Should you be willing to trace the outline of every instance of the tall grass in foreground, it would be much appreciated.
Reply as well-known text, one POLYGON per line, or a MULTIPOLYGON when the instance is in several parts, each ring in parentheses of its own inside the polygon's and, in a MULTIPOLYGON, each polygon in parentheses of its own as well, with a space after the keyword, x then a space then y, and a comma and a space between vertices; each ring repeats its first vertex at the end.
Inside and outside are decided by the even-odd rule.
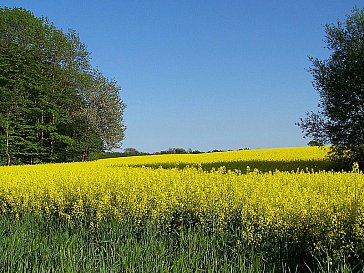
POLYGON ((216 235, 209 235, 200 230, 191 231, 187 229, 182 231, 178 234, 163 234, 154 224, 147 224, 142 227, 131 223, 121 223, 117 221, 104 223, 96 230, 79 225, 70 225, 65 222, 34 217, 27 217, 17 220, 7 217, 0 217, 0 231, 4 236, 0 236, 0 272, 111 272, 246 272, 260 272, 261 267, 259 259, 250 261, 243 252, 233 257, 225 254, 224 245, 216 235))
POLYGON ((83 225, 71 223, 57 219, 50 219, 32 215, 28 215, 19 219, 9 216, 0 216, 0 272, 85 272, 89 273, 96 272, 215 272, 244 272, 248 273, 275 272, 339 272, 343 273, 356 272, 363 272, 361 264, 357 268, 346 262, 345 257, 334 260, 314 260, 309 264, 299 264, 295 258, 290 257, 290 252, 279 253, 280 249, 274 247, 269 249, 249 247, 239 241, 239 232, 234 230, 217 230, 213 232, 200 226, 190 227, 186 226, 177 230, 167 230, 156 222, 146 222, 142 225, 131 222, 123 222, 112 220, 103 223, 96 230, 83 225), (275 260, 271 258, 284 254, 286 259, 275 260))

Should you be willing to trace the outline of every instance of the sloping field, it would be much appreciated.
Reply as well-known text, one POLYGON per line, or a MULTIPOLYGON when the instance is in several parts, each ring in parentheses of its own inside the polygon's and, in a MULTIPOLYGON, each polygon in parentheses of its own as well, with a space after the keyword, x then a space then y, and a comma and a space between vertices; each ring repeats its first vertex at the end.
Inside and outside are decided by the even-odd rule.
POLYGON ((199 226, 212 232, 226 231, 234 234, 233 245, 239 244, 266 251, 272 248, 276 249, 276 255, 290 255, 289 252, 299 250, 307 256, 313 255, 326 256, 337 259, 341 257, 355 257, 355 262, 362 261, 364 244, 364 175, 355 166, 352 172, 312 171, 305 170, 305 162, 323 163, 326 151, 318 148, 287 148, 190 155, 167 155, 109 159, 83 163, 3 167, 0 168, 0 215, 12 215, 20 219, 27 215, 36 215, 50 219, 57 219, 94 227, 113 219, 121 223, 133 223, 140 226, 152 221, 162 228, 177 232, 185 227, 199 226), (299 162, 301 171, 277 171, 262 172, 251 169, 246 173, 218 167, 231 162, 248 166, 257 162, 262 164, 299 162), (217 169, 207 171, 202 168, 203 164, 212 164, 217 169), (169 164, 169 169, 159 168, 164 164, 169 164), (173 168, 182 164, 183 168, 173 168))
POLYGON ((200 167, 204 170, 209 170, 216 169, 220 167, 224 167, 229 170, 239 170, 246 173, 247 167, 252 170, 256 168, 262 171, 273 171, 277 169, 283 171, 288 171, 300 169, 319 170, 332 168, 332 164, 326 158, 328 151, 328 147, 297 147, 295 148, 279 148, 235 151, 207 153, 199 154, 176 154, 162 155, 140 156, 99 160, 98 163, 110 166, 143 166, 156 168, 160 167, 165 168, 181 168, 189 166, 200 167))
POLYGON ((4 167, 0 167, 0 212, 20 215, 26 213, 37 213, 96 223, 104 218, 133 219, 137 221, 148 218, 172 221, 177 220, 183 222, 189 219, 199 223, 210 223, 214 221, 223 225, 230 221, 241 222, 246 228, 243 238, 261 238, 264 234, 288 229, 301 230, 303 223, 312 223, 311 229, 331 228, 331 219, 342 219, 353 216, 360 217, 363 208, 364 176, 357 171, 348 173, 327 171, 311 172, 302 171, 288 172, 279 171, 263 173, 252 169, 246 174, 221 168, 211 171, 205 171, 200 167, 169 168, 169 169, 144 167, 144 165, 176 164, 197 165, 204 163, 253 162, 260 161, 264 164, 277 161, 289 163, 296 160, 302 163, 312 160, 323 161, 326 151, 316 148, 288 148, 264 150, 231 152, 196 155, 168 155, 110 159, 84 163, 4 167), (262 234, 255 237, 256 228, 262 234))
POLYGON ((270 161, 286 161, 284 162, 297 161, 322 160, 326 157, 328 151, 328 147, 297 147, 293 148, 276 148, 266 149, 246 150, 208 153, 194 154, 170 154, 162 155, 140 156, 109 159, 105 159, 98 161, 108 165, 119 164, 128 165, 157 164, 168 163, 175 164, 173 163, 196 164, 222 162, 226 163, 229 162, 248 162, 261 161, 265 162, 270 161))

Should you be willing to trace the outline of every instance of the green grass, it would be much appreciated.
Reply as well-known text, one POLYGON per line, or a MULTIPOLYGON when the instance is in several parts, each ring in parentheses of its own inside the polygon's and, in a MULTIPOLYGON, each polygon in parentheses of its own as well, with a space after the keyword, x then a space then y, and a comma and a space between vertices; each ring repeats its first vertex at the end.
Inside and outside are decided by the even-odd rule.
POLYGON ((221 243, 220 238, 205 233, 201 230, 184 229, 177 233, 167 234, 155 224, 146 224, 142 226, 130 223, 120 223, 116 221, 111 221, 97 228, 92 228, 80 225, 74 225, 56 220, 27 216, 18 220, 11 217, 2 216, 0 222, 0 256, 1 272, 262 272, 259 259, 247 260, 244 251, 234 257, 224 250, 225 245, 221 243))
POLYGON ((344 258, 331 264, 324 259, 316 260, 314 256, 309 262, 309 266, 302 262, 296 263, 300 259, 289 255, 295 250, 285 248, 283 244, 274 245, 270 242, 263 246, 253 249, 239 242, 239 229, 221 230, 205 229, 198 225, 193 227, 185 226, 173 227, 150 221, 142 224, 112 220, 105 222, 98 227, 94 228, 81 224, 73 224, 55 219, 47 219, 43 217, 30 215, 17 219, 12 216, 1 215, 0 220, 0 272, 173 272, 319 272, 363 272, 362 266, 355 269, 347 263, 344 258))

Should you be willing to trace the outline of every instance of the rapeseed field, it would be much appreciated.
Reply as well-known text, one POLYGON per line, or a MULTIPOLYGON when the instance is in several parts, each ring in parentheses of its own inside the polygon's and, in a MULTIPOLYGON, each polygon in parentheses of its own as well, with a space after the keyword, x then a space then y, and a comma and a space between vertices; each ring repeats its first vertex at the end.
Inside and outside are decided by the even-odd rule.
MULTIPOLYGON (((93 162, 0 167, 0 214, 4 217, 12 217, 13 221, 20 221, 30 216, 50 221, 56 221, 73 226, 80 225, 95 232, 105 227, 105 223, 115 222, 121 225, 128 224, 142 230, 151 223, 167 237, 196 229, 203 230, 204 234, 224 234, 222 241, 231 260, 254 249, 258 257, 265 257, 267 272, 276 268, 291 268, 296 264, 298 268, 317 268, 323 271, 344 265, 348 272, 354 268, 363 268, 364 248, 364 176, 356 164, 350 172, 337 172, 319 167, 325 165, 328 148, 307 147, 301 148, 270 149, 224 152, 194 155, 165 155, 107 159, 93 162), (288 171, 278 168, 262 171, 250 165, 258 163, 259 167, 273 162, 300 163, 314 162, 315 169, 302 165, 288 171), (232 161, 235 166, 244 166, 244 170, 225 167, 232 161), (204 169, 204 164, 211 164, 208 170, 204 169)), ((219 257, 214 257, 211 262, 217 262, 216 268, 208 272, 221 272, 219 257)))

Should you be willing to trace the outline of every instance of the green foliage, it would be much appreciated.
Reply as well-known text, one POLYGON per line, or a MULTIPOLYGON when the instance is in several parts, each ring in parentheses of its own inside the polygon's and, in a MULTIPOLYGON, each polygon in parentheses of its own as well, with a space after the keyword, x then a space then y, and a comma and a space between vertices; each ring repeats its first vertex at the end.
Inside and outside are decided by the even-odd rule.
POLYGON ((310 71, 314 78, 313 83, 321 98, 319 106, 321 110, 317 113, 310 112, 305 119, 301 119, 299 125, 303 130, 306 136, 313 138, 313 140, 322 145, 328 143, 333 145, 331 156, 335 159, 339 160, 351 167, 352 163, 356 161, 363 165, 364 161, 364 59, 364 10, 354 9, 343 24, 339 21, 336 25, 326 25, 326 41, 327 47, 331 52, 330 57, 326 60, 320 60, 316 58, 311 58, 312 64, 310 71))
POLYGON ((188 152, 183 148, 170 148, 167 150, 159 152, 159 154, 187 154, 188 152))
POLYGON ((196 154, 203 153, 197 150, 187 149, 187 150, 183 148, 170 148, 167 150, 163 150, 159 152, 154 153, 157 154, 196 154))
POLYGON ((34 215, 25 215, 19 219, 1 214, 0 221, 0 272, 178 272, 242 272, 247 273, 280 272, 338 272, 342 273, 363 272, 363 264, 347 257, 330 256, 330 252, 324 251, 319 254, 311 255, 299 249, 299 245, 295 245, 287 239, 277 240, 268 240, 261 246, 254 248, 248 247, 240 237, 240 230, 233 227, 225 230, 213 230, 204 228, 200 226, 179 226, 168 230, 157 222, 147 221, 139 224, 132 221, 121 222, 111 219, 97 227, 90 227, 80 224, 73 224, 57 219, 50 219, 34 215), (297 254, 306 255, 304 259, 297 254))
POLYGON ((104 150, 117 147, 124 136, 123 113, 125 106, 119 96, 119 88, 115 81, 110 81, 99 72, 93 69, 90 64, 90 55, 77 34, 73 31, 64 34, 45 18, 37 18, 31 12, 18 8, 0 8, 0 165, 6 165, 24 163, 57 162, 87 160, 91 152, 100 152, 104 150))
POLYGON ((313 140, 312 140, 308 142, 307 145, 312 147, 317 146, 321 146, 322 144, 320 142, 313 140))

